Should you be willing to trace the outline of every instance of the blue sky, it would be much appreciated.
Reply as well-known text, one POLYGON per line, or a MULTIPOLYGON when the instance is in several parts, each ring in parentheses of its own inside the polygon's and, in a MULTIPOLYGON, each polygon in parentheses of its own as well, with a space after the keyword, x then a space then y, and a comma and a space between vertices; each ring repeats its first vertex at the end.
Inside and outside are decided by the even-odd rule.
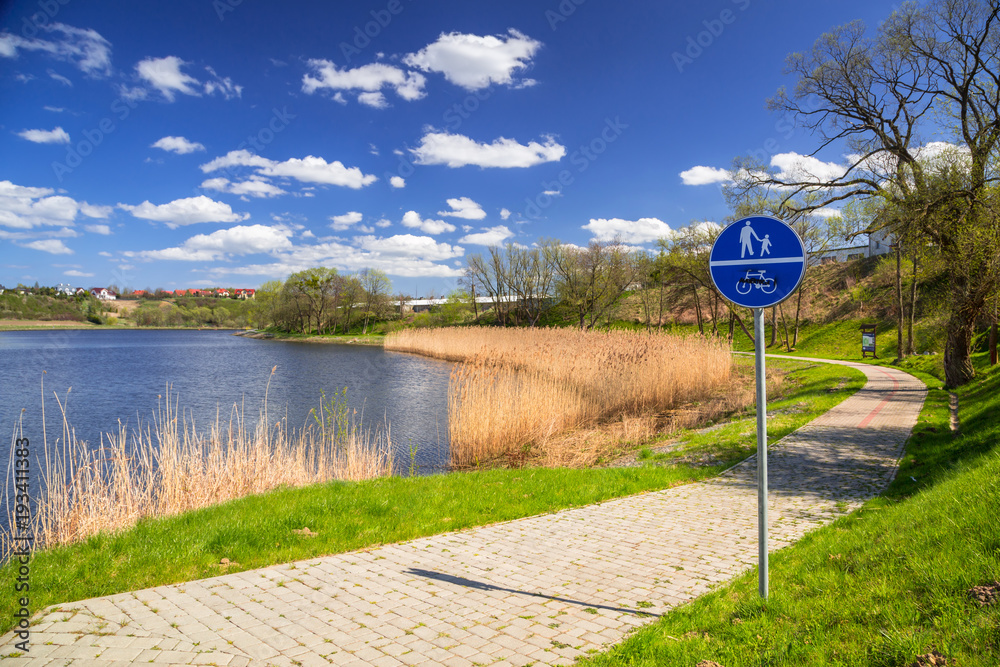
MULTIPOLYGON (((826 29, 858 18, 874 25, 889 15, 895 3, 868 0, 649 2, 614 3, 603 0, 436 2, 417 0, 254 2, 242 0, 101 1, 35 0, 0 4, 0 283, 172 289, 211 286, 251 287, 311 266, 331 266, 346 272, 372 266, 389 272, 396 290, 416 295, 452 290, 468 255, 507 241, 530 245, 545 237, 579 245, 620 234, 630 245, 651 248, 659 236, 697 221, 719 221, 727 215, 719 181, 735 156, 752 152, 783 168, 817 147, 811 135, 765 109, 765 100, 790 80, 781 73, 786 54, 808 48, 826 29)), ((830 147, 813 166, 820 170, 843 163, 844 147, 830 147)))

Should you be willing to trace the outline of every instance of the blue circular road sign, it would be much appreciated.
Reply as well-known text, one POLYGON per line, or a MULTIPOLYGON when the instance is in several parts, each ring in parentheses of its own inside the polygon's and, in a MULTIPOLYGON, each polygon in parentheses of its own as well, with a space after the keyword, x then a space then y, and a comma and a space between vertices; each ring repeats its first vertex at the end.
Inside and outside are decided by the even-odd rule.
POLYGON ((710 273, 715 286, 724 297, 737 305, 753 308, 763 308, 773 306, 787 299, 800 285, 805 271, 806 253, 801 238, 787 223, 772 217, 752 216, 740 220, 726 227, 714 242, 710 255, 710 273))

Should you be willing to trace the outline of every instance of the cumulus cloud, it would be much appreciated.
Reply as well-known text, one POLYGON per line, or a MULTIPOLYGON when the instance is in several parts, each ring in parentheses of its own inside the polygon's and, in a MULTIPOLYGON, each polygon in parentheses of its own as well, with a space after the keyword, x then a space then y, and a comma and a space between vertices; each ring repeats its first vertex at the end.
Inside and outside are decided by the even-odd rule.
POLYGON ((238 256, 266 253, 272 254, 293 249, 290 237, 293 232, 286 226, 269 226, 256 224, 246 226, 242 225, 205 234, 199 234, 188 239, 181 245, 160 250, 142 251, 125 251, 125 256, 148 261, 157 260, 186 261, 218 261, 234 255, 238 256))
POLYGON ((74 251, 69 248, 60 239, 45 239, 22 244, 24 247, 52 254, 73 254, 74 251))
POLYGON ((416 228, 428 234, 438 234, 446 232, 455 232, 456 226, 441 220, 427 219, 422 219, 417 212, 410 210, 405 213, 402 219, 402 223, 405 227, 412 228, 416 228))
POLYGON ((644 218, 634 221, 613 218, 615 219, 591 219, 589 223, 581 228, 588 230, 596 240, 607 241, 619 238, 625 243, 640 244, 652 242, 663 237, 669 237, 672 233, 671 227, 657 218, 644 218))
POLYGON ((378 108, 388 107, 388 103, 382 92, 382 88, 390 88, 401 98, 409 102, 425 96, 424 87, 426 80, 424 76, 417 72, 407 72, 399 68, 382 63, 374 63, 351 69, 340 69, 330 60, 312 59, 307 64, 313 73, 304 75, 302 82, 302 89, 307 95, 323 89, 335 91, 340 98, 336 100, 345 104, 342 91, 359 91, 358 102, 378 108))
POLYGON ((818 209, 812 211, 811 214, 818 217, 825 218, 830 218, 839 216, 842 214, 842 210, 830 207, 826 207, 818 209))
MULTIPOLYGON (((167 101, 173 102, 177 93, 192 96, 220 93, 227 99, 241 96, 242 86, 236 85, 228 78, 220 78, 211 67, 204 68, 211 78, 202 81, 182 71, 182 67, 190 64, 175 56, 167 56, 162 58, 150 58, 140 61, 135 67, 137 76, 149 86, 160 92, 167 101)), ((132 95, 141 96, 140 92, 132 91, 132 95)))
POLYGON ((506 208, 502 208, 500 212, 500 216, 502 220, 507 220, 511 215, 511 211, 506 208))
POLYGON ((422 71, 442 73, 449 82, 471 91, 487 87, 493 83, 507 85, 532 85, 533 80, 517 81, 512 77, 515 71, 528 68, 535 53, 541 47, 541 43, 511 28, 506 36, 482 36, 454 32, 440 35, 436 41, 417 52, 404 57, 403 62, 422 71))
POLYGON ((501 137, 489 144, 479 143, 466 136, 441 132, 430 131, 423 136, 419 146, 411 150, 417 164, 428 165, 443 164, 453 168, 471 165, 483 167, 498 167, 503 168, 528 167, 547 162, 560 160, 566 153, 565 147, 555 142, 554 137, 546 136, 544 145, 534 141, 526 145, 521 144, 515 140, 501 137))
POLYGON ((152 144, 151 147, 157 148, 178 154, 187 154, 198 151, 204 151, 206 147, 202 144, 197 142, 192 142, 183 137, 175 136, 165 136, 152 144))
POLYGON ((465 250, 461 247, 437 241, 430 237, 406 234, 382 238, 378 238, 374 236, 364 236, 358 237, 354 240, 360 248, 375 253, 380 256, 418 258, 433 261, 440 261, 462 256, 465 250))
POLYGON ((357 189, 364 187, 377 180, 377 176, 365 174, 357 167, 346 168, 340 161, 326 162, 323 158, 310 156, 301 159, 294 158, 281 162, 270 160, 242 149, 229 152, 224 156, 216 158, 200 167, 204 173, 240 166, 256 168, 258 176, 271 177, 287 177, 303 182, 336 185, 357 189))
POLYGON ((68 144, 71 140, 69 134, 65 132, 61 126, 58 126, 52 130, 27 129, 17 133, 17 136, 35 143, 57 143, 68 144))
POLYGON ((16 229, 25 230, 48 226, 65 227, 73 226, 78 215, 94 218, 106 218, 111 211, 109 207, 91 205, 86 202, 79 202, 67 196, 55 194, 54 189, 23 186, 17 185, 8 180, 0 181, 0 226, 16 229))
POLYGON ((110 226, 105 224, 97 224, 93 225, 87 225, 83 228, 88 232, 93 233, 101 235, 110 235, 111 231, 110 226))
POLYGON ((477 245, 490 246, 498 245, 515 235, 507 226, 501 225, 494 227, 485 229, 480 232, 467 235, 459 239, 459 243, 464 243, 477 245))
POLYGON ((404 188, 406 184, 405 179, 399 175, 390 177, 390 185, 394 188, 404 188))
POLYGON ((201 223, 225 223, 238 222, 248 218, 249 214, 234 213, 228 204, 210 199, 203 195, 175 200, 166 204, 156 205, 146 201, 139 205, 135 206, 124 204, 118 204, 119 208, 129 211, 136 218, 165 223, 169 228, 173 229, 179 226, 201 223))
POLYGON ((71 269, 64 272, 64 275, 72 277, 92 277, 96 274, 93 273, 85 272, 75 269, 71 269))
POLYGON ((446 199, 448 205, 453 209, 450 211, 439 211, 438 215, 449 217, 454 217, 473 220, 480 220, 486 217, 486 213, 477 202, 467 197, 446 199))
POLYGON ((727 182, 731 180, 731 176, 729 171, 725 169, 703 166, 696 166, 681 172, 680 176, 684 185, 702 185, 727 182))
POLYGON ((352 211, 345 214, 329 217, 332 221, 331 227, 336 231, 343 231, 350 228, 363 219, 363 215, 360 212, 352 211))
POLYGON ((111 75, 111 43, 94 30, 77 28, 60 23, 53 23, 39 26, 39 30, 48 34, 49 40, 38 37, 31 39, 10 33, 0 34, 0 57, 17 58, 20 51, 39 51, 57 60, 71 63, 87 75, 95 77, 103 77, 111 75))
POLYGON ((208 179, 202 182, 200 188, 209 189, 239 195, 245 199, 249 197, 260 198, 268 198, 288 193, 264 178, 254 175, 247 180, 238 182, 232 182, 223 177, 219 177, 208 179))
POLYGON ((830 162, 825 162, 814 157, 803 155, 793 152, 774 155, 771 160, 771 166, 778 168, 779 172, 777 178, 790 181, 823 182, 832 180, 842 177, 846 171, 846 166, 830 162))

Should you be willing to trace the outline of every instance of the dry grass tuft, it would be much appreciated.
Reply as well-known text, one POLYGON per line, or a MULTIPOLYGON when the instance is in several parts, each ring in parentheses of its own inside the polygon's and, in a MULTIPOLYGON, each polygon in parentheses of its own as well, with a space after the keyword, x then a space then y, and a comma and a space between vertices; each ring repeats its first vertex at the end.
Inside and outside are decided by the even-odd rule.
MULTIPOLYGON (((600 332, 559 329, 449 328, 432 330, 406 330, 388 335, 385 349, 418 353, 463 362, 453 370, 449 392, 449 427, 452 465, 463 467, 499 461, 521 463, 531 460, 550 465, 590 465, 624 442, 651 438, 667 413, 684 405, 705 400, 729 382, 732 365, 729 347, 724 342, 700 337, 679 337, 623 331, 600 332)), ((680 413, 667 419, 672 424, 686 421, 680 413)))
MULTIPOLYGON (((336 399, 320 408, 319 415, 337 414, 342 420, 322 418, 302 431, 289 433, 283 421, 269 427, 265 407, 255 425, 247 426, 242 410, 235 406, 228 424, 215 423, 206 435, 198 435, 193 424, 179 417, 176 400, 168 393, 151 426, 128 433, 120 423, 117 432, 104 436, 97 450, 77 440, 63 412, 62 436, 52 445, 45 438, 41 489, 33 517, 35 549, 76 542, 101 532, 115 532, 134 525, 143 518, 172 515, 287 486, 300 486, 331 480, 361 480, 392 475, 393 463, 389 427, 368 431, 346 418, 346 406, 337 407, 336 399)), ((8 530, 0 536, 0 549, 6 558, 10 551, 12 534, 8 530)), ((13 465, 8 467, 8 480, 12 479, 13 465)), ((14 525, 11 511, 8 526, 14 525)))

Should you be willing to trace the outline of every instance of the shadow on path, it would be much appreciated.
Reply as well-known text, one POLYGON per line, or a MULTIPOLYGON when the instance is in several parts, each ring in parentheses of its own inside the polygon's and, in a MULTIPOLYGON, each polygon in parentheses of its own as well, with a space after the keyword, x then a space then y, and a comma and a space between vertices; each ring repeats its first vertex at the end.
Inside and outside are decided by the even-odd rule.
POLYGON ((659 617, 659 614, 634 609, 622 608, 596 604, 555 596, 501 587, 491 584, 425 569, 415 568, 409 568, 405 573, 469 588, 485 591, 497 591, 542 598, 595 609, 601 609, 615 612, 631 614, 643 617, 659 617))

